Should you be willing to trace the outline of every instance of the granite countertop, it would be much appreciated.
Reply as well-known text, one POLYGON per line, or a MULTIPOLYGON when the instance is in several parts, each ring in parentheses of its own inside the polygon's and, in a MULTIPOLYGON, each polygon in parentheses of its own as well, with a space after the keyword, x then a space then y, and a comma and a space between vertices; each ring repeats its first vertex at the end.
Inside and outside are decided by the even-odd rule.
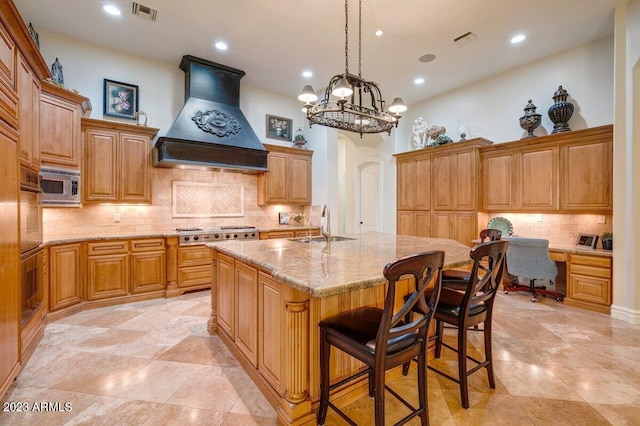
MULTIPOLYGON (((549 248, 550 251, 560 252, 574 254, 581 254, 597 256, 609 257, 613 257, 613 251, 609 250, 597 249, 579 249, 574 245, 568 244, 564 244, 550 243, 549 248)), ((482 242, 478 239, 479 240, 472 240, 472 244, 479 244, 482 242)), ((532 238, 539 238, 537 237, 529 237, 532 238)))
POLYGON ((424 251, 445 250, 445 269, 460 267, 470 263, 470 248, 453 240, 447 239, 406 236, 371 232, 372 233, 346 235, 354 240, 334 241, 329 245, 324 242, 304 243, 287 239, 251 241, 232 241, 221 243, 207 243, 208 246, 270 273, 275 280, 316 297, 323 297, 387 283, 382 274, 385 265, 398 258, 424 251))

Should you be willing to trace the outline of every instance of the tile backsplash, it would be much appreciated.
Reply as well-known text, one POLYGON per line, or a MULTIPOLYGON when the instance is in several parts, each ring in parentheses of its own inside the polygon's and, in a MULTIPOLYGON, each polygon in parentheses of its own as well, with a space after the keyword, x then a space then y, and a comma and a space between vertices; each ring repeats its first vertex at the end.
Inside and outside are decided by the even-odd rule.
POLYGON ((582 233, 595 234, 600 235, 604 232, 612 232, 613 227, 612 223, 613 217, 609 215, 604 216, 605 224, 598 223, 599 215, 591 214, 522 214, 506 213, 494 214, 480 213, 478 216, 478 229, 482 229, 486 228, 489 220, 495 217, 503 217, 507 219, 513 224, 513 234, 522 237, 542 238, 549 239, 551 245, 575 245, 578 234, 582 233))
MULTIPOLYGON (((128 205, 112 204, 84 205, 80 208, 45 208, 43 216, 44 222, 44 239, 49 240, 79 236, 91 236, 167 232, 177 227, 200 227, 204 228, 225 225, 248 225, 266 228, 276 227, 278 223, 278 211, 302 211, 304 207, 287 205, 257 206, 257 175, 225 170, 217 171, 153 168, 152 173, 152 205, 128 205), (195 187, 201 184, 211 184, 232 189, 212 195, 209 192, 207 203, 231 201, 231 209, 237 209, 241 200, 238 199, 238 188, 242 188, 244 214, 231 217, 173 217, 172 212, 173 182, 193 182, 195 187)), ((194 215, 205 210, 212 211, 204 208, 196 211, 194 215)))

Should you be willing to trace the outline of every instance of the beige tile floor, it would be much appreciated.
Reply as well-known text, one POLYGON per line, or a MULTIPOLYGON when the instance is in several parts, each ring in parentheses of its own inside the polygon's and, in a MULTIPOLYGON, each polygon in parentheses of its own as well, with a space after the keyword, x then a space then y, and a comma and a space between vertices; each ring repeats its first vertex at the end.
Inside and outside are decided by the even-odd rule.
MULTIPOLYGON (((35 402, 70 404, 69 411, 0 412, 0 425, 167 425, 176 424, 229 425, 276 424, 275 412, 219 339, 206 333, 206 323, 209 312, 209 292, 199 292, 172 299, 160 299, 86 311, 49 324, 34 354, 3 400, 3 409, 6 402, 27 403, 31 411, 35 402)), ((457 385, 431 372, 428 376, 430 425, 640 425, 640 327, 613 320, 609 316, 568 307, 551 300, 532 303, 525 294, 499 294, 497 300, 494 324, 494 352, 497 388, 490 391, 484 371, 472 375, 470 381, 470 409, 461 409, 457 385)), ((361 425, 372 424, 372 400, 364 396, 345 410, 361 425)), ((412 399, 415 392, 415 370, 409 376, 395 381, 390 386, 412 399)), ((388 395, 387 412, 389 422, 396 421, 407 413, 388 395)), ((454 353, 446 351, 442 359, 433 362, 442 368, 455 369, 454 353)), ((480 333, 471 333, 472 352, 482 348, 480 333)), ((344 424, 331 410, 326 424, 344 424)))

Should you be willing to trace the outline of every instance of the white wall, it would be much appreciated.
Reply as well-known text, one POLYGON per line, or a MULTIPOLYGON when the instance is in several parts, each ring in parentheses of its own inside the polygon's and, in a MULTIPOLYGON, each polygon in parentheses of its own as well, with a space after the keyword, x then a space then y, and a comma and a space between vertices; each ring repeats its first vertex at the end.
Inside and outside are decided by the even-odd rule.
POLYGON ((469 119, 470 134, 466 137, 484 137, 496 143, 518 140, 527 133, 519 127, 519 118, 523 115, 528 99, 532 99, 542 117, 542 124, 533 133, 537 135, 551 134, 553 124, 546 113, 553 102, 552 96, 561 84, 569 93, 569 100, 576 107, 569 123, 571 129, 575 130, 613 123, 613 35, 505 72, 410 106, 401 122, 398 134, 397 148, 399 153, 411 150, 412 122, 421 115, 430 126, 435 124, 445 126, 449 137, 456 141, 460 139, 456 133, 459 119, 469 119))

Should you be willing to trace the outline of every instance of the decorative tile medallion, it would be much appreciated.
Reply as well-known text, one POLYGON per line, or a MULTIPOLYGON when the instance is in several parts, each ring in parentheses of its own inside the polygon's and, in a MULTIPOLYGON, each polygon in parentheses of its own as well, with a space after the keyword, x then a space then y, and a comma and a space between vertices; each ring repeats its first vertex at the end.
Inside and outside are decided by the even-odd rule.
POLYGON ((174 181, 172 195, 172 217, 240 217, 244 216, 244 186, 239 184, 203 183, 186 182, 174 181))

